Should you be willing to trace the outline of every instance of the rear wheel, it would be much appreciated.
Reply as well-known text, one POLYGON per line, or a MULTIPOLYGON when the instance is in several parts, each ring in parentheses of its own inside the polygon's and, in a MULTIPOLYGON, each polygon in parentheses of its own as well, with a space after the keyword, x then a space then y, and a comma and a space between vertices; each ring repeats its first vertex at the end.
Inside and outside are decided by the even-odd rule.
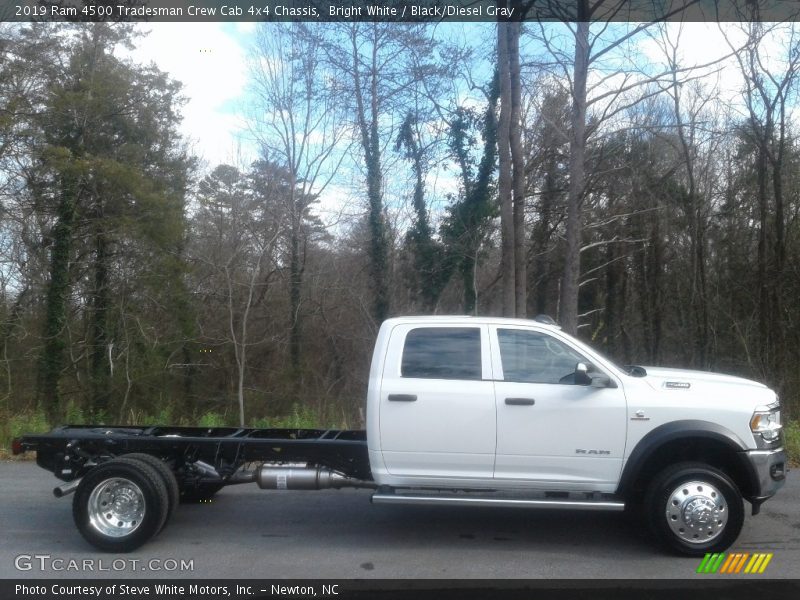
POLYGON ((131 453, 123 455, 124 457, 141 461, 151 466, 157 471, 165 485, 168 497, 168 503, 169 505, 167 519, 162 527, 165 528, 169 520, 175 512, 179 503, 180 492, 177 480, 172 470, 164 461, 152 455, 144 453, 131 453))
POLYGON ((169 511, 169 502, 166 488, 159 474, 153 467, 139 460, 128 458, 118 458, 96 466, 84 476, 75 493, 73 500, 73 517, 80 534, 93 546, 108 552, 130 552, 145 543, 161 529, 169 511))
POLYGON ((741 530, 744 519, 744 507, 742 497, 733 481, 723 472, 703 463, 687 462, 674 465, 663 470, 650 483, 644 501, 645 516, 652 532, 660 542, 672 550, 689 556, 702 556, 706 553, 724 551, 735 541, 741 530))

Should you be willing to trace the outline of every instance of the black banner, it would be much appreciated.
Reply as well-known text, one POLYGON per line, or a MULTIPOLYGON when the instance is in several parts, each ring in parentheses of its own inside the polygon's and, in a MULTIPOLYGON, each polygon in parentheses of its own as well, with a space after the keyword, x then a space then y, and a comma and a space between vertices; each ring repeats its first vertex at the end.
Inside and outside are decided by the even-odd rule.
POLYGON ((277 579, 269 580, 95 580, 83 579, 1 580, 0 597, 4 600, 28 598, 43 600, 140 599, 155 598, 162 600, 251 600, 263 598, 327 598, 341 600, 374 598, 385 599, 418 599, 465 600, 475 598, 490 598, 566 600, 573 599, 600 600, 624 600, 628 598, 646 598, 654 600, 673 600, 681 594, 698 593, 715 600, 767 598, 777 600, 800 597, 800 580, 772 580, 762 579, 736 580, 717 578, 711 580, 514 580, 286 580, 277 579))
POLYGON ((773 21, 795 20, 800 13, 800 5, 794 0, 369 0, 47 0, 0 0, 0 21, 53 21, 76 22, 107 21, 178 22, 297 21, 325 22, 370 21, 403 22, 470 22, 503 20, 544 21, 644 22, 666 20, 704 22, 748 21, 752 20, 773 21))

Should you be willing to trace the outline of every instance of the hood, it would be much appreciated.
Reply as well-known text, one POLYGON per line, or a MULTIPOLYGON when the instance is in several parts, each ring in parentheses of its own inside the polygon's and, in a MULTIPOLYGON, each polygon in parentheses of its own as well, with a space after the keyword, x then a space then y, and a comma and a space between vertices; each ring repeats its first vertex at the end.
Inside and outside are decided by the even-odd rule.
POLYGON ((642 368, 648 373, 643 379, 656 390, 673 390, 677 391, 684 390, 691 391, 699 387, 706 387, 710 385, 729 385, 744 386, 762 389, 768 389, 764 384, 743 378, 724 374, 701 371, 647 366, 642 368))

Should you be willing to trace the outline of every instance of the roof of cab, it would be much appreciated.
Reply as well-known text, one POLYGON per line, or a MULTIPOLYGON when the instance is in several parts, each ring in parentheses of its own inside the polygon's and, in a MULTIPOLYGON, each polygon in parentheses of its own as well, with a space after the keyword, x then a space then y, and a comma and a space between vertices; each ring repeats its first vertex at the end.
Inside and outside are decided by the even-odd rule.
POLYGON ((550 329, 558 330, 562 328, 554 322, 553 324, 534 319, 526 319, 484 316, 456 315, 437 315, 435 316, 400 316, 387 319, 386 323, 396 324, 435 323, 456 323, 489 324, 527 326, 533 325, 550 329))

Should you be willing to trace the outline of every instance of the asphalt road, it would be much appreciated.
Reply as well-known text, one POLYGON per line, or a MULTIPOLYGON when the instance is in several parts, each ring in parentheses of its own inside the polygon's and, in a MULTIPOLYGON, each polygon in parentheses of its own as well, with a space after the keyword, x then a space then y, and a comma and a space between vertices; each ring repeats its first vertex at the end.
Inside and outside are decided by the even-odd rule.
MULTIPOLYGON (((84 577, 305 578, 657 578, 725 577, 721 575, 694 575, 700 560, 671 556, 660 551, 621 514, 504 509, 370 505, 368 491, 356 490, 308 492, 262 491, 252 484, 225 488, 211 504, 182 505, 164 531, 140 549, 124 556, 98 553, 82 539, 72 523, 71 497, 58 500, 51 495, 56 478, 31 462, 0 462, 0 578, 84 577), (49 561, 63 558, 56 566, 69 567, 69 559, 89 560, 96 570, 54 570, 49 561), (186 572, 162 570, 174 566, 169 560, 192 561, 193 570, 186 572), (125 571, 99 571, 101 558, 106 569, 124 566, 114 560, 125 559, 125 571), (162 571, 145 571, 148 562, 162 571), (32 568, 20 572, 14 563, 32 568)), ((744 529, 732 551, 775 553, 765 574, 747 577, 787 578, 800 576, 800 478, 793 472, 783 490, 763 506, 760 516, 746 518, 744 529)))

